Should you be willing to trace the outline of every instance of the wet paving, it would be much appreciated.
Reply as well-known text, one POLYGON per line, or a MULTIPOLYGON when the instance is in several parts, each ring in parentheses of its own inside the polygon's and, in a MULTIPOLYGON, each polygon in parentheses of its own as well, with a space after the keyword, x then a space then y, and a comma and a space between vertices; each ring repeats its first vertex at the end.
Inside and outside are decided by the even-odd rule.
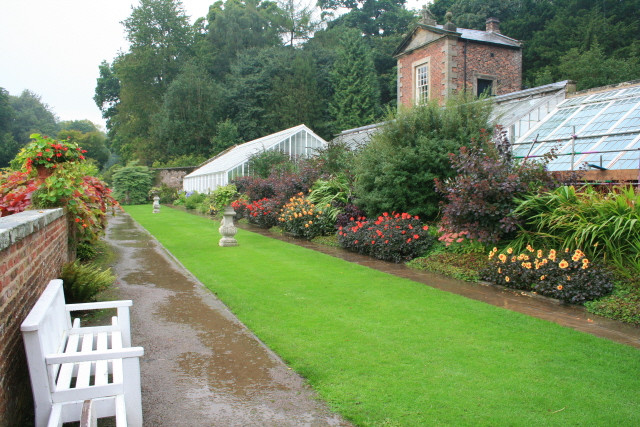
POLYGON ((117 277, 117 298, 134 300, 132 311, 132 344, 143 346, 146 352, 141 362, 143 410, 145 426, 162 427, 196 426, 291 427, 351 426, 345 421, 330 411, 296 373, 290 369, 235 318, 217 298, 166 253, 157 241, 125 214, 119 213, 116 217, 110 218, 106 240, 118 255, 113 269, 117 277))
POLYGON ((314 243, 304 239, 290 237, 272 233, 268 230, 249 224, 240 224, 240 228, 311 249, 351 262, 421 283, 436 288, 507 309, 543 319, 577 330, 614 341, 640 348, 640 328, 589 313, 582 307, 563 304, 558 301, 528 293, 513 290, 489 284, 479 284, 460 281, 437 274, 411 269, 404 265, 378 260, 339 248, 314 243))

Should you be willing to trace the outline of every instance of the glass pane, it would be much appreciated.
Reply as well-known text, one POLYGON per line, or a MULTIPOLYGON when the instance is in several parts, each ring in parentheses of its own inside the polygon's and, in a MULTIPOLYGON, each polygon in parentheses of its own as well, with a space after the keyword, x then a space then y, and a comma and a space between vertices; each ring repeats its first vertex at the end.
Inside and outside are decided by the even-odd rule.
POLYGON ((571 120, 564 123, 557 131, 553 133, 553 138, 560 138, 569 137, 573 134, 579 134, 582 127, 588 122, 602 111, 608 104, 606 103, 597 103, 585 105, 582 109, 572 116, 571 120))
POLYGON ((600 165, 600 158, 602 155, 603 166, 608 168, 608 164, 620 154, 620 150, 625 149, 638 134, 627 134, 623 135, 611 136, 607 137, 594 149, 594 153, 587 156, 581 161, 594 164, 600 165))
POLYGON ((620 132, 637 129, 640 128, 640 106, 637 104, 635 110, 630 113, 620 124, 616 126, 615 131, 620 132))
MULTIPOLYGON (((571 154, 575 149, 575 154, 573 158, 574 163, 580 160, 583 154, 591 149, 602 137, 597 137, 593 138, 578 138, 573 145, 569 139, 557 152, 558 157, 549 163, 549 170, 571 170, 571 162, 572 158, 571 154)), ((573 168, 577 169, 579 166, 573 168)))
POLYGON ((538 134, 538 140, 544 139, 548 136, 560 125, 572 114, 577 111, 579 107, 573 107, 567 108, 560 109, 549 119, 545 122, 528 137, 530 143, 538 134))
POLYGON ((633 98, 616 101, 609 105, 609 107, 598 116, 596 120, 595 120, 583 130, 581 132, 582 135, 590 135, 594 134, 605 133, 610 130, 612 126, 626 114, 640 99, 640 97, 633 98))

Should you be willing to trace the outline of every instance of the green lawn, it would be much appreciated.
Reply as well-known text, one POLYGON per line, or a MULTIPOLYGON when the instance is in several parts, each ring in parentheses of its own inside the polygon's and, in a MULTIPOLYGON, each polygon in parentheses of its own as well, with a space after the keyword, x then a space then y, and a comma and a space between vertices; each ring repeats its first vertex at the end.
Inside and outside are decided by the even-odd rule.
POLYGON ((126 207, 126 211, 145 227, 272 349, 309 382, 333 409, 360 426, 640 426, 640 350, 565 328, 555 324, 458 296, 280 241, 241 230, 236 235, 239 247, 219 248, 218 224, 208 219, 167 208, 154 215, 149 205, 126 207))

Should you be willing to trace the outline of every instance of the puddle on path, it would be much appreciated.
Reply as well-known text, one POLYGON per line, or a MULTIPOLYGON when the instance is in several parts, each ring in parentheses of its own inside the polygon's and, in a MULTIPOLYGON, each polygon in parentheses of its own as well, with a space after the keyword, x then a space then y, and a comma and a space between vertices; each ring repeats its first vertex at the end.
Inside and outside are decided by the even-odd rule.
POLYGON ((132 317, 132 333, 134 345, 142 345, 146 351, 141 363, 145 425, 157 427, 170 426, 346 426, 350 425, 321 404, 299 376, 289 369, 230 313, 227 308, 187 272, 176 264, 147 233, 140 229, 128 215, 121 214, 110 219, 106 240, 115 249, 119 256, 113 267, 118 278, 119 298, 133 300, 132 317))
POLYGON ((398 264, 378 260, 342 249, 314 243, 303 239, 274 234, 269 231, 250 224, 239 224, 239 228, 317 251, 351 262, 428 285, 432 287, 521 313, 546 320, 587 333, 614 341, 640 348, 640 328, 589 313, 583 307, 566 305, 546 298, 526 294, 496 286, 471 283, 460 281, 436 274, 411 269, 402 264, 398 264))

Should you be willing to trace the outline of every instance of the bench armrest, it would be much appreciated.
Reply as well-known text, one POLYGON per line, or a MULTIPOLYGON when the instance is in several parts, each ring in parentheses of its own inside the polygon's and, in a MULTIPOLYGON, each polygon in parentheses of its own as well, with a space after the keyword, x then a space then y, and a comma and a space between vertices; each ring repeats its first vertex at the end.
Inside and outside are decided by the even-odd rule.
POLYGON ((70 312, 73 311, 103 309, 111 308, 128 307, 132 306, 132 300, 122 300, 120 301, 110 301, 90 303, 72 304, 66 304, 66 310, 70 312))
POLYGON ((113 349, 100 351, 82 352, 64 354, 60 353, 47 355, 45 358, 46 363, 50 365, 56 364, 73 363, 91 361, 140 357, 144 355, 144 351, 143 347, 130 347, 132 348, 118 349, 113 349))

